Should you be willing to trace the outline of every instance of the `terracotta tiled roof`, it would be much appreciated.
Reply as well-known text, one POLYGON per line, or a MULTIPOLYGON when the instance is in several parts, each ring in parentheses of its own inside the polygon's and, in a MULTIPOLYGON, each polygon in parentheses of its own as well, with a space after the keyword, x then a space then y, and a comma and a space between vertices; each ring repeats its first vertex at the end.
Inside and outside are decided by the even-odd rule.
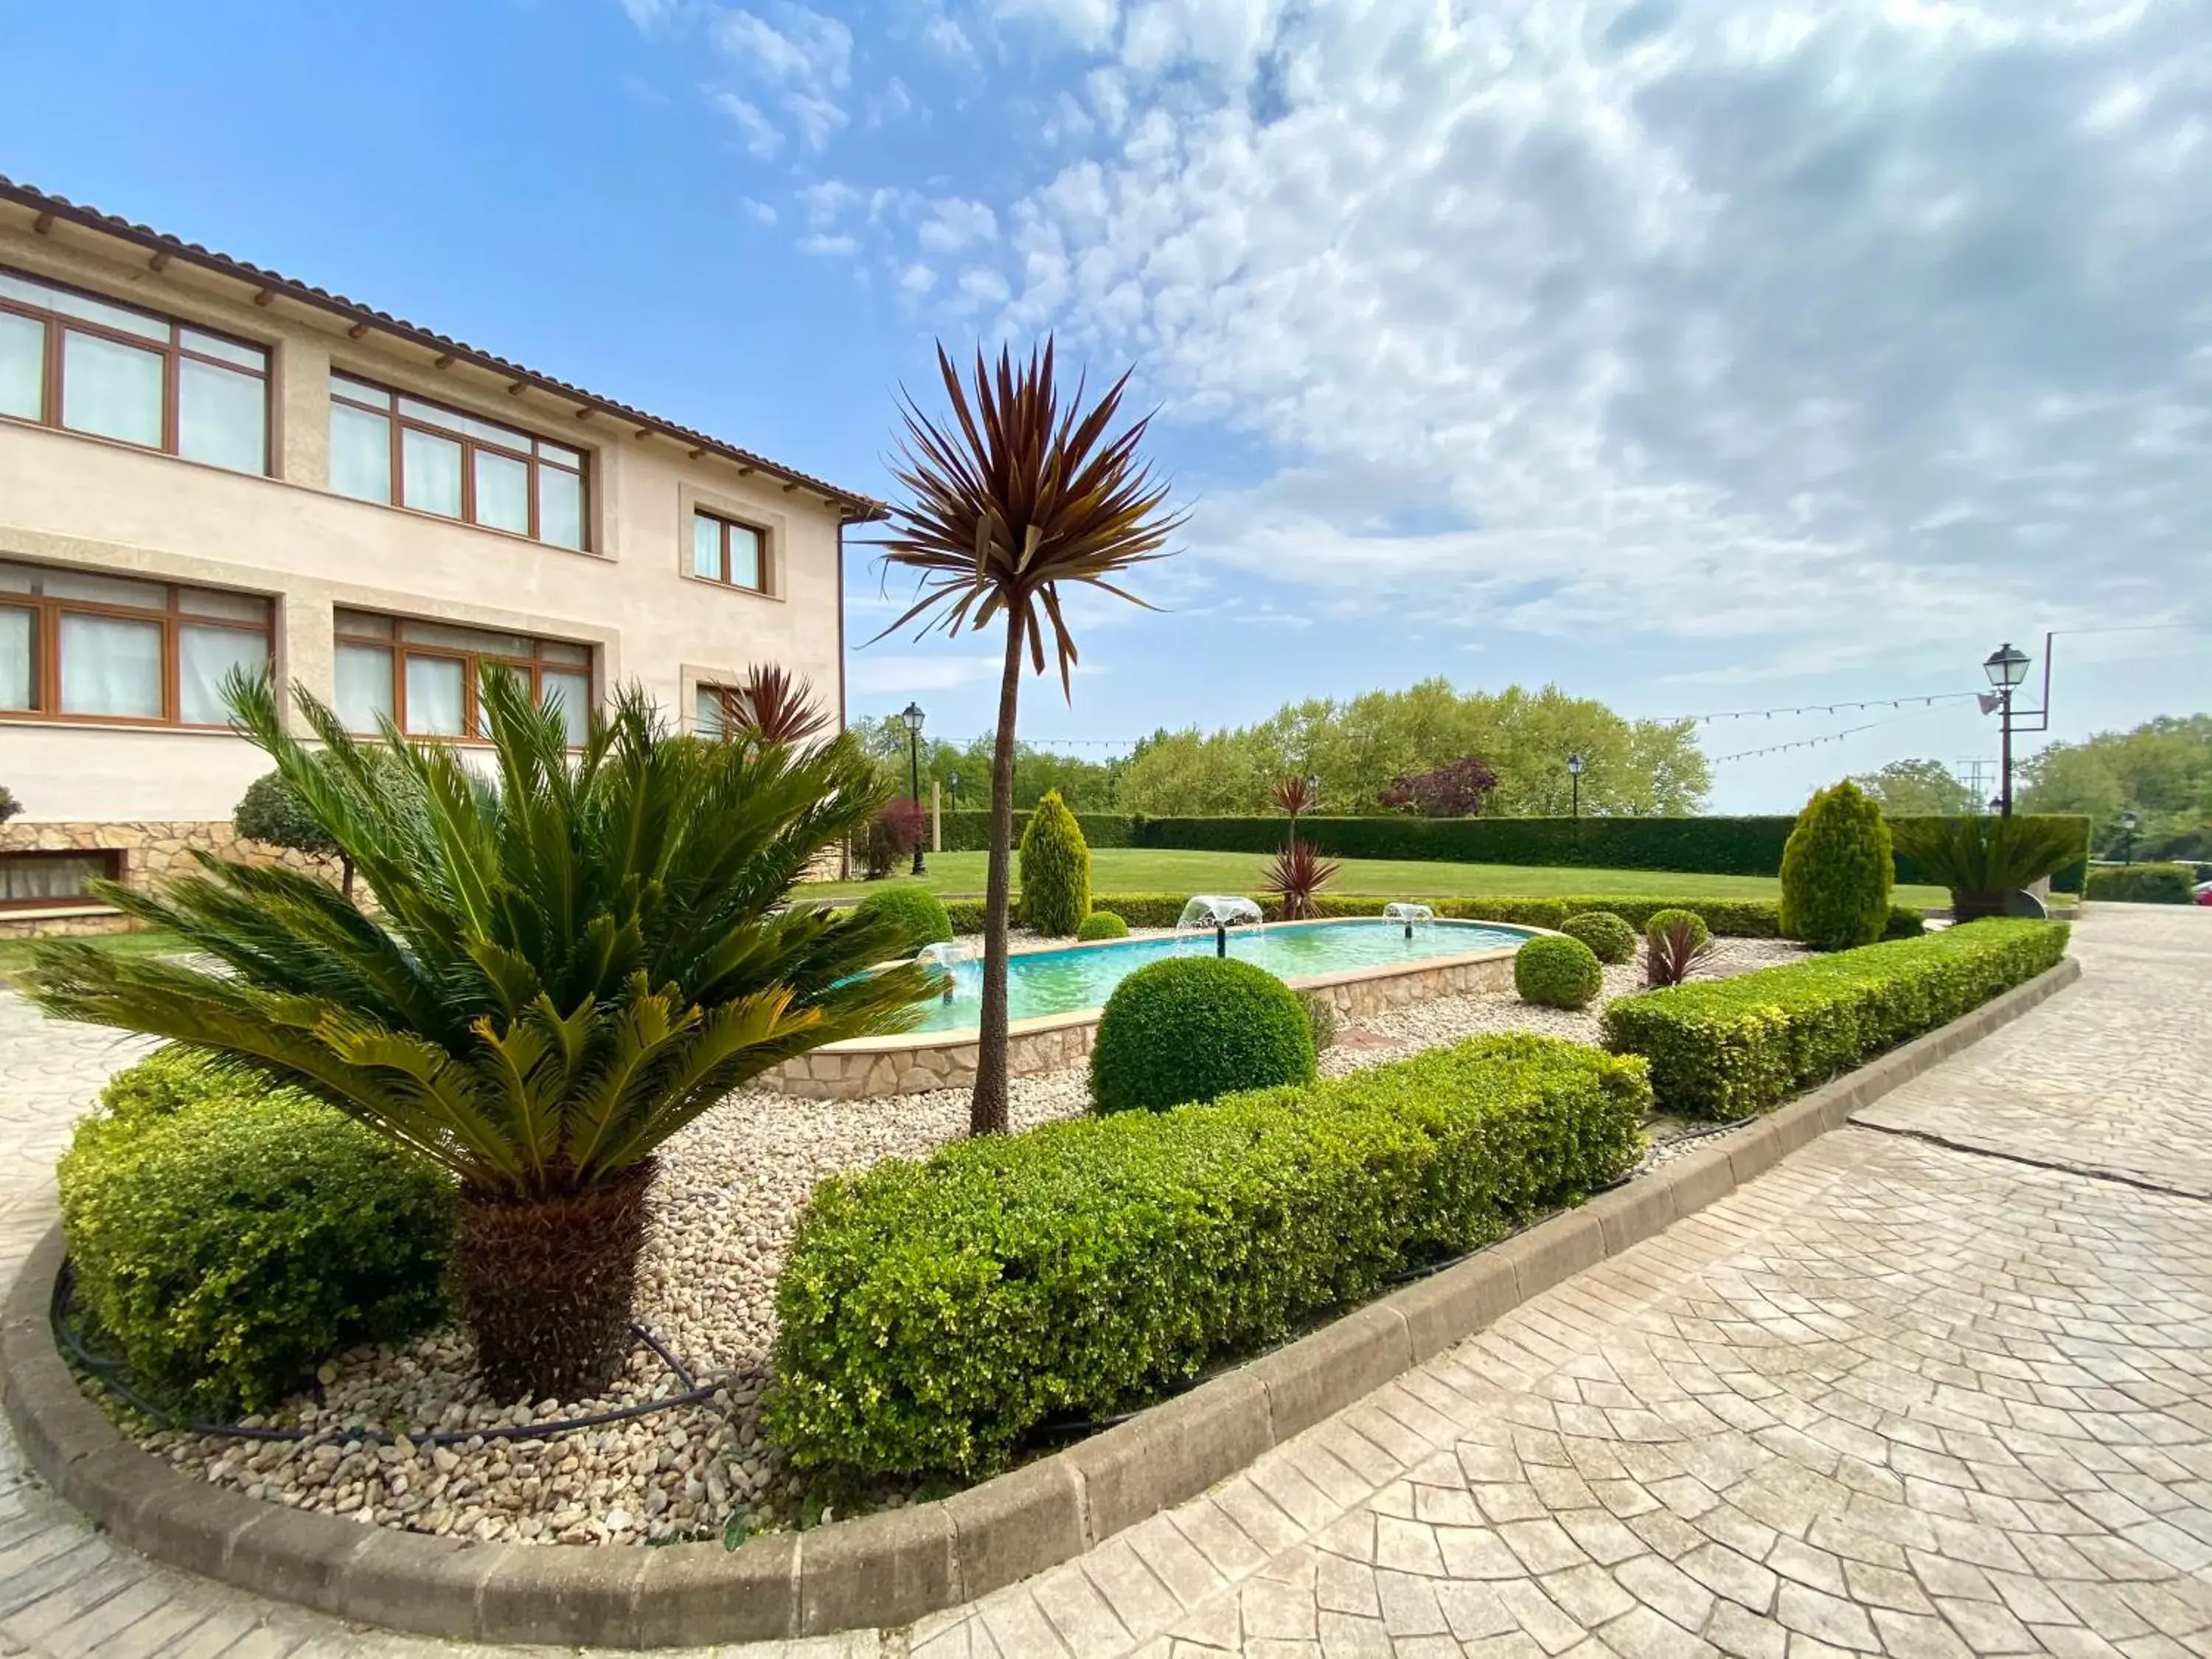
POLYGON ((719 439, 491 354, 323 289, 19 183, 0 175, 0 199, 33 211, 47 222, 65 222, 126 241, 172 261, 185 262, 254 286, 270 295, 332 314, 473 365, 684 442, 693 448, 731 459, 828 498, 862 521, 884 517, 884 504, 719 439))

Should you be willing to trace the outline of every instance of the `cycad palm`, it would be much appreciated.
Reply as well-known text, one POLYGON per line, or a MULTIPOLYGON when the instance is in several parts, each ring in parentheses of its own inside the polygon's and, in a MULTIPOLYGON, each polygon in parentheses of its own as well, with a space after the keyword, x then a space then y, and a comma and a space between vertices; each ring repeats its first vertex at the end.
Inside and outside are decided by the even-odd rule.
POLYGON ((1066 695, 1079 652, 1062 614, 1061 586, 1091 586, 1142 605, 1114 581, 1135 566, 1164 556, 1167 540, 1182 520, 1164 511, 1168 492, 1137 455, 1148 418, 1109 436, 1128 378, 1127 372, 1086 410, 1081 382, 1062 412, 1050 339, 1020 366, 1003 349, 994 374, 978 353, 973 374, 973 402, 941 344, 937 356, 954 419, 933 422, 908 398, 902 411, 907 438, 893 472, 911 499, 892 509, 892 532, 883 540, 888 560, 920 572, 921 595, 884 633, 926 614, 947 634, 981 630, 1003 619, 1006 637, 993 761, 982 1000, 971 1133, 1003 1133, 1008 1120, 1006 961, 1012 781, 1017 708, 1024 654, 1042 673, 1048 621, 1066 695))
POLYGON ((915 969, 853 977, 896 948, 887 924, 777 906, 812 859, 869 820, 883 799, 872 766, 848 738, 802 754, 776 744, 716 744, 669 736, 641 692, 623 691, 572 757, 557 716, 534 707, 517 678, 495 670, 483 686, 497 776, 481 776, 453 748, 355 743, 328 709, 303 694, 299 707, 324 747, 317 755, 287 733, 265 682, 233 686, 237 718, 351 860, 376 906, 367 915, 311 875, 215 860, 154 894, 105 889, 112 902, 217 960, 218 970, 58 944, 40 951, 32 994, 48 1012, 194 1043, 247 1075, 302 1087, 454 1173, 465 1220, 456 1267, 487 1382, 506 1397, 573 1397, 601 1383, 620 1356, 657 1147, 747 1079, 823 1042, 899 1028, 927 985, 915 969))

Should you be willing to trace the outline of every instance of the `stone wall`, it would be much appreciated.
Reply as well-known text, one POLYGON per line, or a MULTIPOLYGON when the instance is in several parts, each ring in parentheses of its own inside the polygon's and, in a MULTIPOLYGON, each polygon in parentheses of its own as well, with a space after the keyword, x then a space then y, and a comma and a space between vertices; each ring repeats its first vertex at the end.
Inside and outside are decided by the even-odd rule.
MULTIPOLYGON (((121 852, 125 884, 149 890, 166 877, 195 868, 194 851, 257 864, 278 863, 338 878, 337 862, 240 839, 228 821, 149 821, 122 823, 40 823, 19 820, 0 826, 0 854, 28 851, 121 852)), ((86 914, 83 907, 64 902, 53 907, 59 914, 0 911, 0 938, 80 935, 133 930, 138 924, 113 912, 86 914)))

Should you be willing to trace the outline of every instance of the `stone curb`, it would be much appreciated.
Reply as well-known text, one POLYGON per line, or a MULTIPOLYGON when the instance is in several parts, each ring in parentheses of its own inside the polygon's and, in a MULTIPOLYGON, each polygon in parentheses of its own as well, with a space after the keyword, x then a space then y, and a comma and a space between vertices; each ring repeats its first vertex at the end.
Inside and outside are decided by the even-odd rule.
POLYGON ((1725 1196, 1880 1097, 2026 1012, 2081 975, 2071 957, 2043 975, 1647 1177, 1596 1198, 1073 1447, 945 1499, 751 1540, 732 1552, 714 1542, 643 1547, 479 1545, 410 1534, 257 1501, 180 1473, 125 1440, 79 1387, 52 1341, 47 1310, 64 1250, 58 1224, 35 1248, 9 1296, 0 1328, 5 1409, 31 1465, 63 1497, 117 1538, 155 1559, 362 1624, 460 1640, 636 1647, 692 1646, 904 1625, 1051 1566, 1242 1470, 1264 1452, 1491 1322, 1512 1307, 1725 1196))

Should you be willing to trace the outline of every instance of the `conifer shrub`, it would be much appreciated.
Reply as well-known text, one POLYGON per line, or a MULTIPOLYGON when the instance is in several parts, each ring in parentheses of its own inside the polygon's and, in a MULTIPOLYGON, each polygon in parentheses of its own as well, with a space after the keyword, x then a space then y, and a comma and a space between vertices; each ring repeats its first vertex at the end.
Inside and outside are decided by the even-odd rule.
POLYGON ((1028 926, 1049 937, 1075 936, 1091 908, 1091 861, 1089 849, 1075 817, 1055 790, 1046 793, 1032 813, 1019 843, 1021 918, 1028 926))
POLYGON ((1894 872, 1891 832, 1877 805, 1848 779, 1815 794, 1802 811, 1784 848, 1781 869, 1781 925, 1784 934, 1821 951, 1840 951, 1871 944, 1881 939, 1889 920, 1894 872))

